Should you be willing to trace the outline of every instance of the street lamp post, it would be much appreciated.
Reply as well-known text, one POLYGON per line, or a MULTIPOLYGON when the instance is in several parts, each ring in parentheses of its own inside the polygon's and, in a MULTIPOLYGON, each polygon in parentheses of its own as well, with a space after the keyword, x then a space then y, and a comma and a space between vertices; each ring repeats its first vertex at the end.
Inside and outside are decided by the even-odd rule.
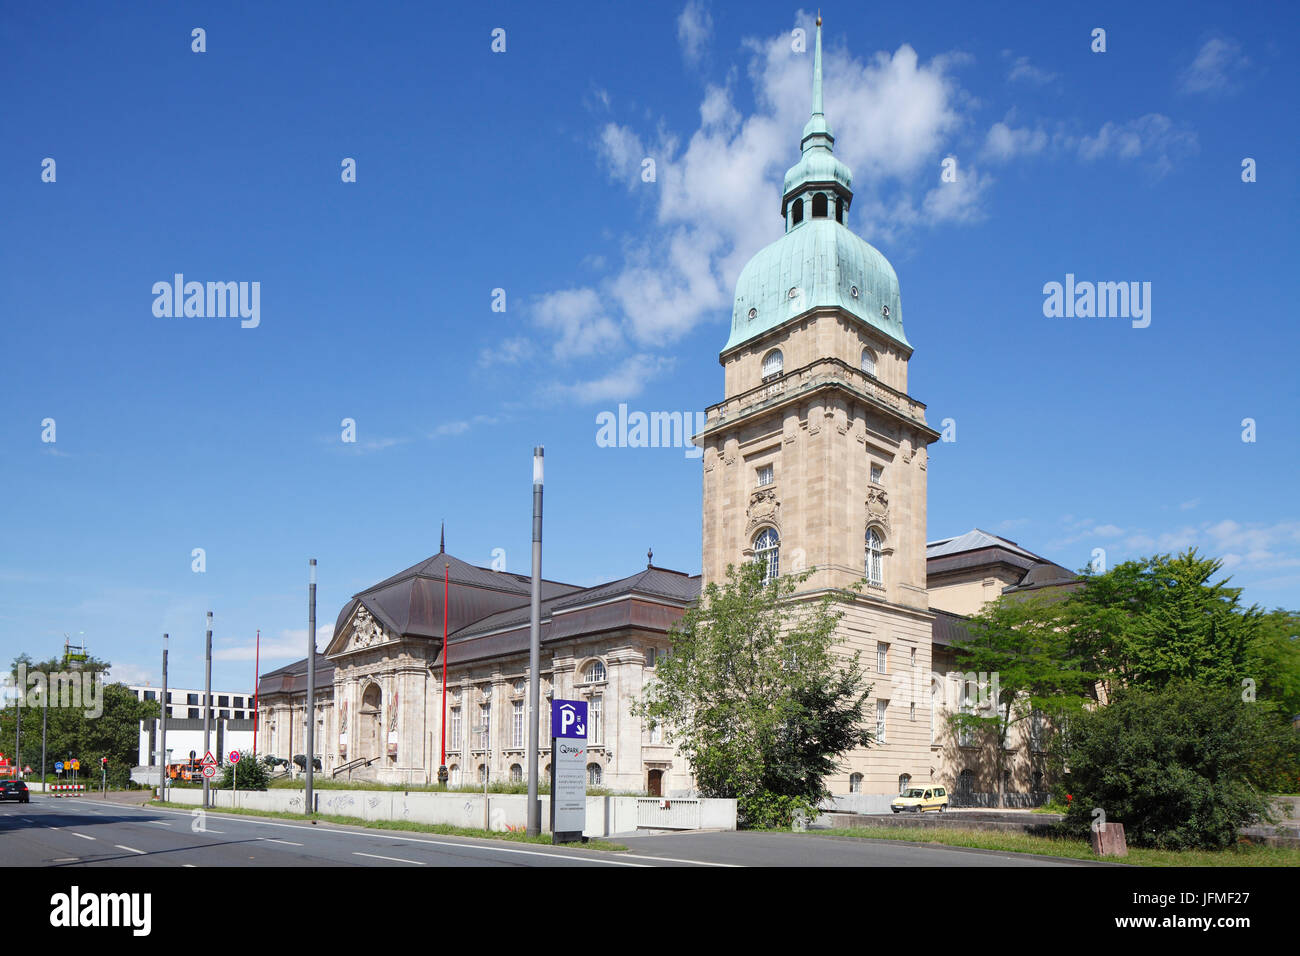
POLYGON ((315 631, 316 609, 316 559, 309 559, 309 619, 307 656, 306 751, 305 811, 309 816, 313 811, 314 749, 314 693, 315 671, 314 659, 316 652, 315 631))
MULTIPOLYGON (((207 754, 211 752, 210 731, 212 709, 211 702, 211 676, 212 622, 213 614, 209 610, 206 617, 205 670, 204 721, 204 747, 205 761, 207 754)), ((202 804, 205 809, 210 807, 210 793, 209 776, 203 772, 202 792, 202 804)))
POLYGON ((540 809, 538 803, 538 772, 540 664, 540 610, 544 447, 535 446, 533 461, 533 498, 532 565, 530 625, 528 712, 529 727, 527 743, 528 787, 527 834, 534 837, 540 834, 540 809))

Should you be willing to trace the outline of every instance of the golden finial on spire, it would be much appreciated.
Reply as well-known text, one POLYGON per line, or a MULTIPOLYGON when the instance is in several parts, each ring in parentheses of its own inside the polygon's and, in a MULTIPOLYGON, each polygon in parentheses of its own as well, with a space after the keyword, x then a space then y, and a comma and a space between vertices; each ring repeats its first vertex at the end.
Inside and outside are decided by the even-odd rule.
POLYGON ((816 21, 816 25, 820 27, 822 24, 822 19, 820 13, 820 9, 818 9, 817 17, 816 21))

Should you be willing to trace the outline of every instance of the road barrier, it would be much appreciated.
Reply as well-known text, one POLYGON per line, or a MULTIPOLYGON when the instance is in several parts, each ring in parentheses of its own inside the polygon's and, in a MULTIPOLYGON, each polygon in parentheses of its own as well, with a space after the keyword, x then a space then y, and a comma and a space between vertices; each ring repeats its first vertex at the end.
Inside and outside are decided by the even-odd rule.
POLYGON ((81 784, 71 785, 66 785, 56 784, 54 785, 49 785, 48 789, 53 792, 60 791, 86 791, 86 786, 81 784))

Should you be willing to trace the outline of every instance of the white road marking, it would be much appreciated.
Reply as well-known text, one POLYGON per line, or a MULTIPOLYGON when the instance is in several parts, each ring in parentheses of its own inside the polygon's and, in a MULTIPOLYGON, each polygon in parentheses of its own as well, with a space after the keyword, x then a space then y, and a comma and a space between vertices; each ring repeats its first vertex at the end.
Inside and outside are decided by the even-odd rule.
POLYGON ((182 867, 187 868, 195 868, 196 865, 192 864, 182 864, 182 867))
MULTIPOLYGON (((590 855, 586 853, 543 852, 488 845, 487 843, 463 843, 451 841, 422 839, 411 837, 403 833, 401 838, 406 842, 451 847, 463 850, 482 850, 488 852, 540 856, 578 861, 586 861, 602 865, 645 868, 646 864, 629 862, 590 855)), ((391 831, 361 832, 351 830, 330 828, 322 829, 316 826, 284 823, 246 818, 241 818, 239 822, 255 825, 302 830, 318 834, 347 835, 370 839, 387 834, 391 836, 391 831)), ((162 812, 176 815, 189 816, 192 811, 167 808, 148 809, 125 806, 121 809, 139 809, 145 812, 162 812)), ((619 856, 627 855, 620 851, 619 856)))
POLYGON ((166 826, 172 826, 171 822, 167 821, 149 820, 151 821, 146 821, 149 823, 166 826))
POLYGON ((138 850, 124 845, 115 845, 115 849, 116 848, 142 855, 145 855, 145 851, 138 850))
POLYGON ((265 842, 270 842, 299 847, 304 846, 304 844, 295 842, 270 838, 258 838, 265 842))
POLYGON ((58 858, 53 860, 52 862, 56 863, 73 862, 77 862, 80 858, 72 857, 74 858, 58 858))
POLYGON ((72 835, 85 839, 94 841, 97 838, 74 832, 72 835))
POLYGON ((661 857, 651 855, 620 853, 620 857, 652 860, 693 865, 736 868, 744 865, 684 859, 661 857))
POLYGON ((407 863, 417 865, 427 865, 423 862, 391 857, 359 852, 354 852, 354 855, 373 858, 390 861, 407 863))

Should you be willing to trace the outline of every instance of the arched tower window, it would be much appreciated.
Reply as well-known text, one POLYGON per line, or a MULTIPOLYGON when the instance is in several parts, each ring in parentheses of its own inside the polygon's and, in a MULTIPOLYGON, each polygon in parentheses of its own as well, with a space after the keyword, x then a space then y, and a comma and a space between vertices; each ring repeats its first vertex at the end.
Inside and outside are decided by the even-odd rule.
POLYGON ((764 357, 762 365, 762 379, 765 381, 780 375, 783 370, 783 355, 780 349, 773 349, 764 357))
POLYGON ((872 377, 876 377, 876 357, 874 352, 868 348, 863 348, 861 358, 861 369, 868 375, 872 377))
POLYGON ((874 585, 883 585, 883 544, 880 534, 874 527, 867 531, 866 542, 866 555, 865 568, 868 581, 874 585))
POLYGON ((843 224, 844 220, 844 202, 842 197, 836 197, 836 211, 835 218, 837 222, 843 224))
POLYGON ((792 226, 801 223, 804 217, 803 199, 796 199, 792 205, 791 222, 792 226))
POLYGON ((755 561, 764 567, 764 584, 770 583, 779 576, 779 536, 775 529, 769 528, 763 531, 755 538, 754 545, 755 561))
POLYGON ((812 218, 826 218, 828 215, 828 203, 827 196, 823 193, 817 193, 813 195, 812 204, 812 218))

